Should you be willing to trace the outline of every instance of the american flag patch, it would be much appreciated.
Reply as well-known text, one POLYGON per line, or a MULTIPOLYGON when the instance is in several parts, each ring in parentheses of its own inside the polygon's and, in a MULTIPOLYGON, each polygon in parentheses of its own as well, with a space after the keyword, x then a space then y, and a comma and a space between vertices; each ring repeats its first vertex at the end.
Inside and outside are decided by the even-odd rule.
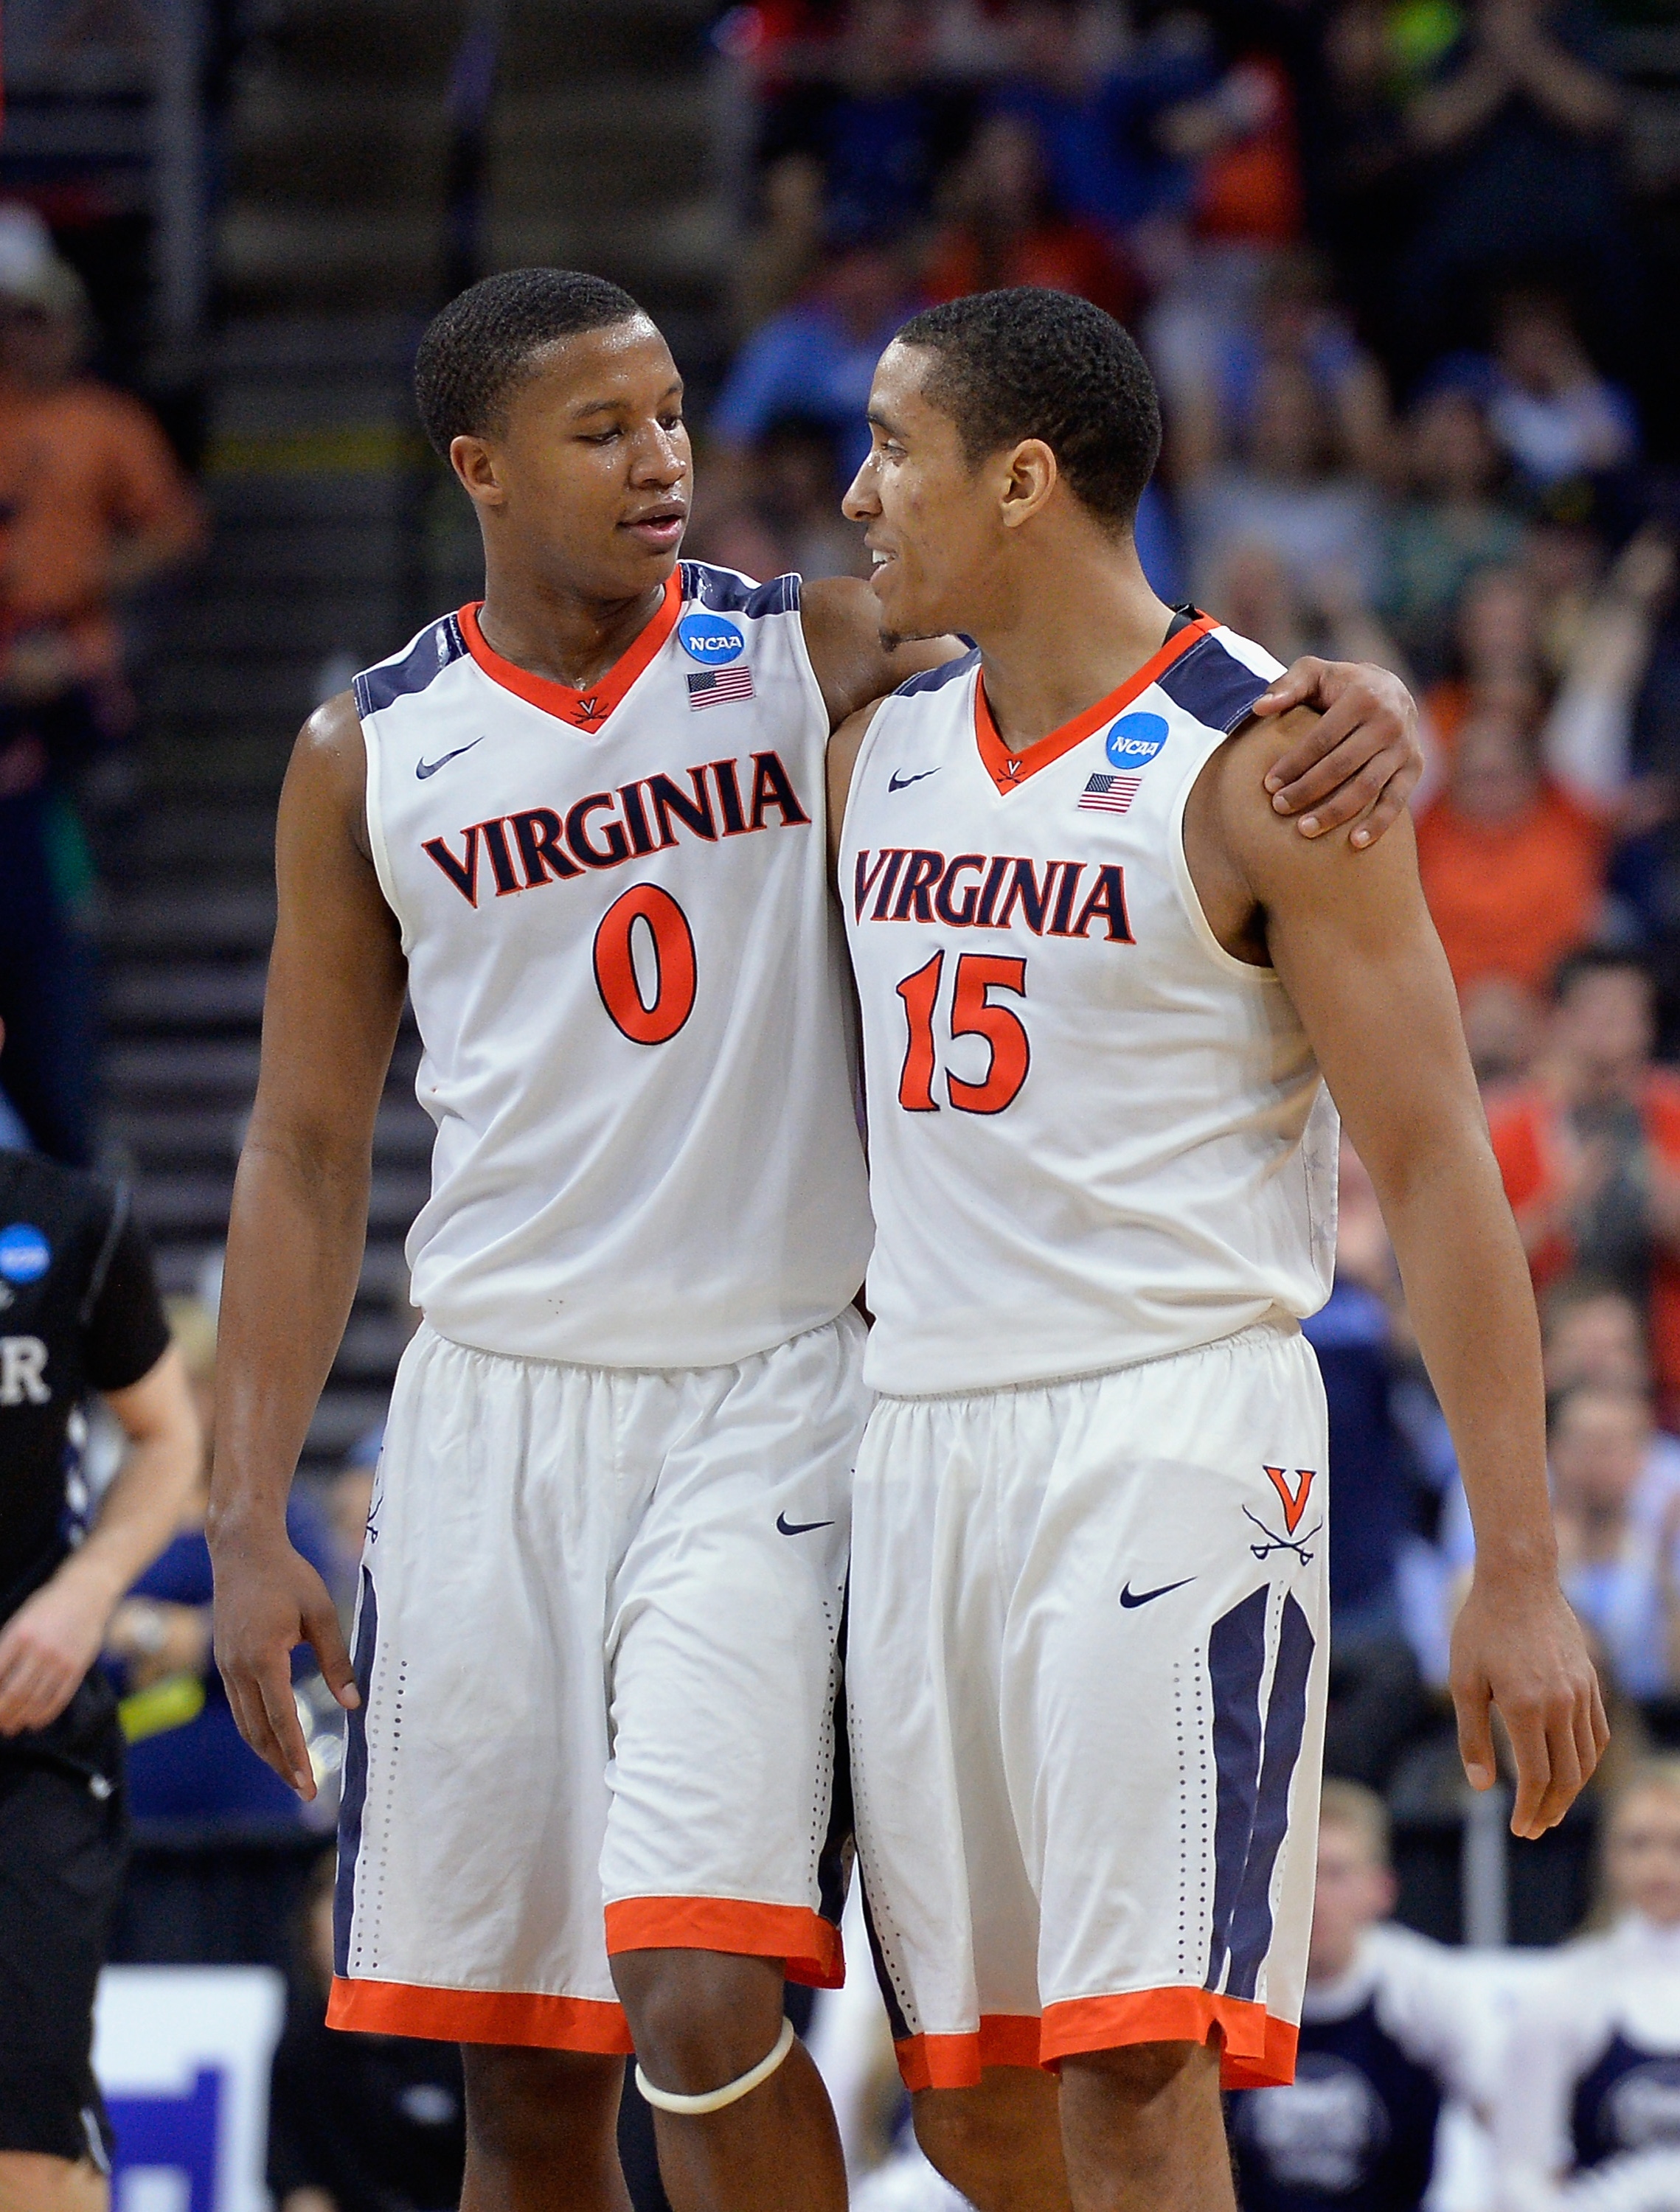
POLYGON ((688 674, 687 682, 691 712, 733 699, 746 699, 754 696, 751 669, 744 664, 688 674))
POLYGON ((1095 774, 1091 775, 1078 802, 1079 808, 1095 811, 1127 811, 1141 785, 1141 775, 1095 774))

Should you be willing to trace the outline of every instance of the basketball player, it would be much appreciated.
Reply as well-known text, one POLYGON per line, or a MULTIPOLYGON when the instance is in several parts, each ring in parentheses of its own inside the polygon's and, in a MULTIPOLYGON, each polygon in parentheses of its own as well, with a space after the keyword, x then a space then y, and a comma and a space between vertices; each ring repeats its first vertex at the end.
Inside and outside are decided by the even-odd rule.
MULTIPOLYGON (((444 309, 423 341, 416 380, 424 425, 475 503, 486 548, 485 599, 433 623, 305 726, 280 804, 278 900, 259 1091, 241 1163, 228 1249, 214 1504, 217 1652, 247 1740, 308 1796, 287 1656, 307 1637, 350 1715, 331 2019, 340 2027, 458 2039, 466 2047, 468 2205, 622 2206, 612 2131, 624 2055, 635 2043, 677 2206, 824 2211, 844 2201, 840 2154, 817 2074, 782 2025, 783 1976, 826 1984, 838 1976, 832 1724, 853 1462, 865 1409, 855 1292, 872 1235, 848 1059, 844 957, 826 873, 822 756, 834 725, 954 643, 886 652, 867 586, 747 581, 679 558, 691 483, 680 383, 662 337, 622 291, 591 277, 538 269, 487 280, 444 309), (438 1127, 431 1195, 408 1243, 423 1326, 401 1364, 368 1533, 351 1668, 322 1584, 285 1541, 283 1501, 358 1278, 373 1125, 406 988, 425 1048, 417 1088, 438 1127)), ((1339 809, 1307 785, 1321 823, 1353 816, 1409 760, 1402 707, 1376 677, 1309 668, 1279 700, 1345 687, 1339 726, 1374 716, 1330 775, 1354 781, 1339 809)), ((1327 721, 1293 763, 1318 761, 1327 721)))
POLYGON ((964 631, 979 644, 850 721, 831 749, 841 895, 861 1002, 875 1241, 866 1377, 878 1390, 854 1485, 849 1684, 859 1852, 922 2142, 980 2210, 1213 2212, 1233 2204, 1218 2088, 1291 2078, 1311 1912, 1326 1652, 1324 1403, 1300 1321, 1328 1294, 1334 1242, 1336 1101, 1379 1189, 1423 1352, 1455 1437, 1480 1542, 1475 1581, 1456 1632, 1453 1680, 1466 1772, 1478 1789, 1495 1780, 1489 1700, 1502 1711, 1517 1760, 1514 1832, 1534 1837, 1559 1820, 1598 1759, 1605 1722, 1580 1631, 1559 1590, 1546 1487, 1537 1332, 1526 1268, 1489 1147, 1445 963, 1421 897, 1408 828, 1366 856, 1291 834, 1265 800, 1264 779, 1310 714, 1251 720, 1277 667, 1264 651, 1149 592, 1130 528, 1160 437, 1149 373, 1120 325, 1085 301, 1029 289, 965 299, 915 317, 881 359, 871 397, 872 448, 846 503, 867 524, 883 629, 899 637, 964 631), (1065 2179, 1050 2128, 1056 2094, 1038 2067, 1058 2067, 1065 2179))

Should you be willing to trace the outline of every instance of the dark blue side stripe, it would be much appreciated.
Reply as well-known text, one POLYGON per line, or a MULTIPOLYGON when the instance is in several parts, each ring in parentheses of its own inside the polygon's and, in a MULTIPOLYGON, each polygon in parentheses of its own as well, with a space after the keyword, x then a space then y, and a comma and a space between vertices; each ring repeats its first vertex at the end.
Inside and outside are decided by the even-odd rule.
POLYGON ((898 688, 893 696, 908 696, 936 690, 965 677, 973 670, 980 659, 979 647, 976 647, 965 655, 911 677, 898 688))
POLYGON ((1287 1829, 1289 1792, 1303 1741, 1309 1671, 1316 1643, 1304 1611, 1293 1597, 1286 1595, 1281 1609, 1278 1647, 1266 1717, 1263 1753, 1251 1838, 1229 1934, 1231 1964, 1226 1993, 1251 2002, 1273 1935, 1270 1884, 1287 1829))
POLYGON ((366 1717, 377 1637, 377 1601, 371 1577, 365 1566, 361 1571, 361 1601, 357 1617, 352 1667, 362 1702, 347 1717, 333 1915, 335 1973, 348 1977, 356 1869, 361 1845, 368 1764, 366 1717))
POLYGON ((1206 727, 1233 732, 1249 717, 1255 700, 1269 688, 1269 679, 1257 675, 1236 659, 1215 635, 1207 635, 1188 649, 1158 680, 1159 687, 1173 702, 1206 727))
POLYGON ((1259 1689, 1265 1658, 1264 1632, 1269 1588, 1263 1585, 1214 1622, 1208 1637, 1208 1656, 1214 1710, 1213 1743, 1216 1770, 1215 1871, 1207 1989, 1220 1990, 1230 1952, 1233 1925, 1244 1881, 1256 1816, 1262 1749, 1259 1689))
POLYGON ((795 611, 800 605, 801 579, 791 573, 753 586, 733 573, 696 562, 681 562, 683 597, 715 611, 743 614, 754 618, 795 611))
POLYGON ((423 631, 402 661, 380 665, 356 675, 352 686, 359 714, 365 716, 391 705, 399 696, 423 691, 444 667, 466 654, 467 647, 456 616, 452 612, 423 631))
POLYGON ((910 2032, 885 1961, 883 1950, 869 1903, 867 1888, 860 1861, 855 1869, 855 1877, 861 1886, 863 1917, 875 1973, 888 2017, 891 2033, 895 2043, 908 2039, 910 2032))

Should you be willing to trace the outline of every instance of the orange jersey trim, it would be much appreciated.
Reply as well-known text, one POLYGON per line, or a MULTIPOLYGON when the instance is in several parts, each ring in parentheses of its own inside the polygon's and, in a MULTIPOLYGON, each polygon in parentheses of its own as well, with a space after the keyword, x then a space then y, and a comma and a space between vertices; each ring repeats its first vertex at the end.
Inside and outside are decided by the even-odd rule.
POLYGON ((845 1978, 840 1930, 810 1908, 751 1901, 690 1897, 642 1897, 609 1902, 605 1908, 606 1949, 610 1954, 648 1948, 690 1948, 785 1960, 788 1978, 813 1987, 838 1988, 845 1978))
POLYGON ((1206 2044, 1218 2033, 1222 2042, 1221 2084, 1227 2088, 1287 2085, 1293 2080, 1299 2029, 1273 2016, 1260 2004, 1187 1986, 1063 2001, 1045 2008, 1040 2051, 1045 2065, 1083 2053, 1147 2042, 1184 2041, 1206 2044))
POLYGON ((667 580, 663 599, 651 620, 600 682, 579 690, 520 668, 496 652, 484 639, 478 618, 482 602, 471 603, 459 610, 458 621, 472 659, 491 679, 534 706, 589 733, 598 731, 669 638, 679 617, 683 598, 679 568, 667 580))
POLYGON ((1069 751, 1148 689, 1174 662, 1217 626, 1213 617, 1199 614, 1117 688, 1074 719, 1017 752, 1012 752, 999 736, 985 691, 983 668, 977 678, 974 708, 977 743, 983 765, 1000 792, 1007 793, 1069 751))
POLYGON ((334 1977, 329 1999, 326 2023, 334 2029, 461 2043, 539 2047, 614 2057, 630 2054, 633 2046, 623 2010, 618 2003, 541 1993, 471 1990, 334 1977))
POLYGON ((898 2041, 895 2047, 899 2070, 908 2091, 977 2087, 984 2068, 1007 2066, 1036 2069, 1040 2065, 1041 2027, 1037 2015, 982 2015, 977 2033, 916 2035, 898 2041))

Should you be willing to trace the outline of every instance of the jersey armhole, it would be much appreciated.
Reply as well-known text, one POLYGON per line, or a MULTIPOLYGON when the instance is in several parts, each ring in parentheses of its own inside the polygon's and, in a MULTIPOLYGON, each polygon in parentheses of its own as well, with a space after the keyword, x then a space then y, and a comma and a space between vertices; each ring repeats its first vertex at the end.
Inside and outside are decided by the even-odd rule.
MULTIPOLYGON (((896 694, 888 694, 873 702, 874 709, 855 757, 837 841, 835 884, 843 914, 846 905, 846 890, 842 873, 852 813, 859 798, 864 767, 873 746, 885 716, 888 714, 896 694)), ((827 781, 825 763, 825 792, 826 795, 827 781)))
POLYGON ((364 747, 364 820, 373 865, 381 893, 399 926, 401 949, 406 959, 411 952, 411 938, 409 924, 398 898, 384 831, 382 804, 381 750, 370 718, 357 714, 364 747))
POLYGON ((1275 967, 1256 964, 1240 959, 1222 945, 1209 924, 1196 887, 1184 847, 1184 818, 1190 798, 1198 780, 1227 738, 1223 732, 1208 732, 1214 739, 1186 774, 1171 804, 1167 825, 1167 842, 1174 886, 1193 932, 1214 963, 1226 975, 1242 978, 1257 986, 1281 988, 1275 967))

